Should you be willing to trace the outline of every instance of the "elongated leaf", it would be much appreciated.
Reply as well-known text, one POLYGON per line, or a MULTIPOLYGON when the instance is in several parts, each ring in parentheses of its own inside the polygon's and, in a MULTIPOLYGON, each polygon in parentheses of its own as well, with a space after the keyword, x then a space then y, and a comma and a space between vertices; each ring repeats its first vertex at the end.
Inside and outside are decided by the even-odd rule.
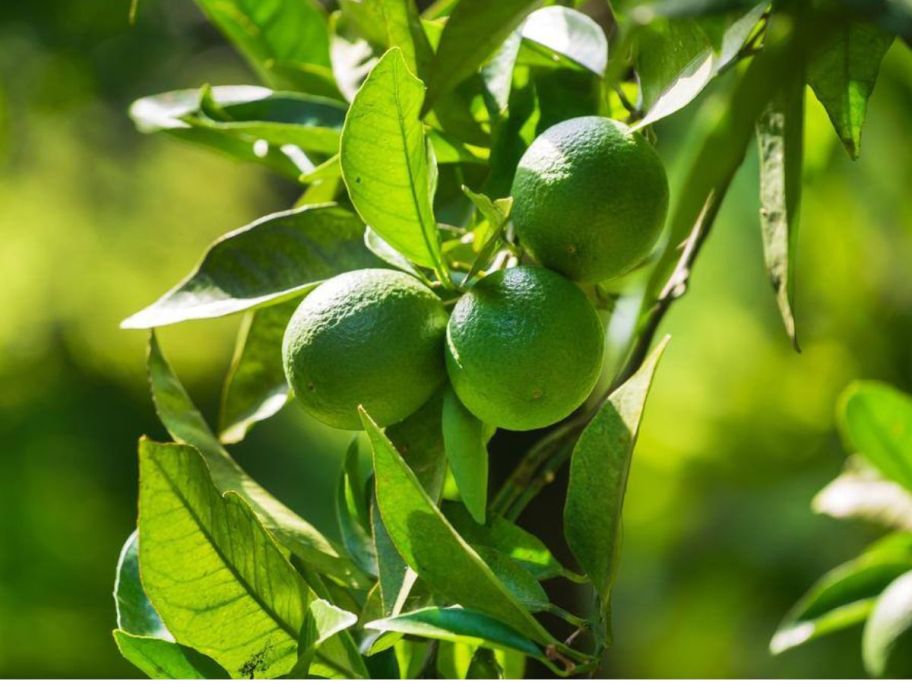
POLYGON ((867 381, 854 383, 846 390, 840 401, 839 420, 841 431, 846 441, 884 475, 912 492, 912 398, 883 383, 867 381))
POLYGON ((416 268, 401 254, 369 227, 365 231, 364 236, 365 246, 377 257, 388 264, 393 266, 398 269, 411 274, 423 280, 423 277, 420 271, 416 268))
POLYGON ((897 483, 884 477, 860 457, 856 457, 849 460, 843 472, 814 497, 812 505, 815 512, 822 513, 838 519, 851 519, 856 518, 899 529, 912 530, 912 493, 897 483))
POLYGON ((478 545, 475 550, 502 583, 521 604, 532 612, 540 612, 548 609, 550 602, 546 593, 531 572, 507 555, 494 548, 478 545))
POLYGON ((399 48, 392 48, 379 61, 357 93, 346 118, 341 145, 341 162, 343 177, 353 204, 365 222, 395 249, 417 264, 441 270, 443 265, 432 204, 434 171, 429 163, 427 142, 418 114, 424 91, 422 83, 409 72, 399 48))
POLYGON ((156 637, 135 635, 118 628, 113 634, 118 649, 125 658, 152 679, 229 679, 228 673, 210 658, 188 647, 156 637))
POLYGON ((367 587, 367 580, 357 567, 316 529, 274 498, 239 467, 218 441, 188 395, 163 355, 154 334, 150 338, 149 354, 147 362, 152 395, 158 415, 171 436, 177 441, 192 445, 202 453, 215 485, 221 492, 234 491, 244 497, 265 527, 290 551, 318 571, 348 584, 367 587))
POLYGON ((135 636, 150 637, 173 642, 173 639, 149 600, 142 586, 139 569, 138 542, 138 531, 134 531, 128 538, 123 547, 118 561, 114 592, 118 628, 135 636))
POLYGON ((242 441, 249 429, 256 423, 274 415, 287 403, 290 393, 284 373, 281 358, 281 346, 285 328, 298 305, 298 299, 246 313, 240 329, 233 359, 222 392, 219 419, 219 438, 224 443, 234 443, 242 441))
POLYGON ((515 598, 478 555, 458 534, 446 520, 421 486, 417 478, 390 442, 362 408, 362 421, 373 448, 375 482, 378 507, 389 535, 405 562, 436 591, 468 608, 479 610, 510 625, 527 637, 547 644, 554 640, 515 598))
POLYGON ((362 239, 363 224, 350 212, 334 205, 324 204, 271 214, 224 236, 210 246, 196 270, 152 305, 123 321, 123 328, 151 328, 191 320, 219 317, 297 297, 311 290, 322 280, 343 272, 372 265, 374 260, 364 247, 362 239))
POLYGON ((222 496, 210 480, 208 469, 200 453, 191 446, 159 444, 144 439, 140 445, 140 558, 143 581, 151 600, 174 637, 211 657, 235 676, 266 677, 284 674, 292 668, 297 658, 297 637, 304 619, 304 607, 313 595, 240 496, 232 491, 222 496))
POLYGON ((371 42, 384 49, 395 47, 400 48, 408 69, 414 74, 422 76, 430 63, 433 53, 430 43, 421 23, 414 0, 342 0, 341 5, 343 12, 354 21, 360 32, 371 42))
POLYGON ((443 392, 439 391, 415 413, 401 422, 387 428, 386 434, 417 478, 430 498, 435 501, 439 500, 443 489, 447 468, 447 461, 443 434, 442 430, 443 392))
POLYGON ((396 613, 400 597, 407 582, 408 567, 390 538, 376 504, 373 499, 371 509, 372 534, 377 558, 379 588, 383 615, 392 615, 396 613))
POLYGON ((316 83, 327 78, 329 63, 329 42, 326 15, 310 0, 273 0, 267 3, 256 0, 195 0, 208 17, 231 41, 268 83, 312 92, 316 83))
POLYGON ((852 158, 857 158, 860 152, 861 133, 866 113, 868 100, 872 93, 882 60, 893 41, 893 36, 872 24, 853 22, 834 34, 814 52, 808 68, 808 81, 815 94, 826 110, 841 141, 852 158))
POLYGON ((444 395, 442 428, 447 459, 460 493, 461 498, 467 509, 478 523, 483 525, 486 517, 488 478, 488 462, 487 441, 490 436, 483 423, 467 410, 449 387, 444 395))
POLYGON ((912 675, 912 570, 895 579, 885 590, 878 600, 865 626, 862 641, 862 652, 865 666, 869 674, 878 677, 888 676, 905 678, 912 675))
POLYGON ((539 539, 514 523, 500 516, 489 517, 485 525, 478 524, 461 503, 447 501, 443 505, 442 510, 447 518, 461 536, 471 545, 490 547, 508 556, 531 572, 535 578, 541 580, 564 576, 568 573, 539 539))
POLYGON ((716 75, 735 58, 766 9, 766 2, 756 5, 731 24, 724 33, 720 49, 716 50, 698 22, 692 19, 656 20, 638 34, 639 55, 637 62, 643 98, 642 108, 647 112, 637 127, 649 125, 681 109, 695 99, 716 75))
POLYGON ((354 614, 339 608, 322 599, 317 599, 308 606, 299 639, 298 660, 290 674, 291 678, 306 678, 311 669, 311 665, 320 647, 336 635, 357 623, 358 618, 354 614))
POLYGON ((550 67, 567 66, 586 69, 600 77, 604 76, 608 57, 608 41, 601 27, 590 17, 574 9, 561 6, 552 6, 536 10, 530 14, 522 25, 521 34, 524 42, 538 58, 533 63, 545 65, 550 67))
POLYGON ((541 649, 534 643, 507 625, 479 612, 457 607, 442 608, 434 607, 371 622, 366 627, 370 629, 397 632, 421 637, 471 645, 511 649, 539 659, 543 657, 541 649))
POLYGON ((349 554, 363 571, 374 576, 378 575, 376 552, 371 535, 370 526, 369 495, 366 479, 360 471, 358 443, 357 438, 352 441, 345 458, 336 493, 336 516, 343 543, 349 554))
POLYGON ((499 664, 496 659, 493 651, 487 648, 480 648, 476 650, 466 674, 466 679, 499 679, 503 678, 503 672, 499 664))
POLYGON ((451 13, 441 36, 435 57, 431 65, 427 83, 428 90, 422 109, 422 116, 429 112, 438 99, 475 72, 521 22, 526 15, 538 4, 540 0, 499 0, 493 3, 486 0, 461 0, 451 13))
POLYGON ((765 263, 775 291, 778 307, 787 332, 795 347, 799 349, 794 315, 795 265, 802 178, 804 103, 804 78, 800 70, 790 76, 790 81, 769 104, 758 121, 757 134, 760 156, 760 172, 761 226, 765 263))
POLYGON ((631 378, 613 393, 582 433, 573 451, 564 517, 564 532, 568 545, 583 569, 592 581, 600 597, 603 608, 607 607, 616 570, 623 504, 632 455, 645 403, 658 362, 668 342, 667 336, 631 378))
POLYGON ((829 633, 861 623, 868 617, 879 594, 897 577, 912 569, 912 536, 896 534, 881 541, 871 547, 860 556, 826 573, 791 610, 777 630, 770 644, 771 653, 778 654, 829 633))

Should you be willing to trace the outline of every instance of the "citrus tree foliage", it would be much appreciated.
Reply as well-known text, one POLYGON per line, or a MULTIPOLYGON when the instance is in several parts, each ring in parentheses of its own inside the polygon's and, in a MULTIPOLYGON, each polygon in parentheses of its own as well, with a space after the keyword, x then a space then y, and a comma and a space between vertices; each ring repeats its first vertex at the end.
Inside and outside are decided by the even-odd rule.
MULTIPOLYGON (((865 112, 882 57, 895 38, 912 39, 912 13, 904 2, 678 0, 645 4, 516 0, 272 0, 196 0, 201 10, 247 60, 261 83, 216 86, 151 95, 134 102, 129 114, 143 133, 170 136, 270 170, 300 188, 296 205, 228 232, 207 249, 188 276, 122 325, 150 331, 148 370, 152 399, 172 442, 140 441, 139 529, 127 540, 117 568, 115 641, 125 657, 149 677, 519 677, 531 660, 560 676, 596 671, 611 642, 611 593, 618 566, 623 505, 627 478, 649 388, 668 340, 654 339, 662 317, 681 294, 730 184, 754 138, 760 149, 759 222, 765 260, 786 331, 797 346, 794 253, 800 209, 804 99, 811 90, 824 106, 849 155, 858 156, 865 112), (363 407, 352 414, 361 426, 345 459, 336 494, 339 540, 301 519, 243 471, 226 448, 284 407, 291 394, 282 365, 282 337, 299 304, 324 281, 351 271, 381 266, 406 273, 451 311, 456 301, 491 272, 536 263, 513 224, 511 186, 523 153, 551 126, 579 117, 601 117, 651 155, 659 121, 683 111, 710 86, 726 104, 694 129, 695 154, 669 199, 670 213, 656 246, 618 278, 578 285, 605 326, 619 297, 639 313, 610 340, 616 352, 586 402, 566 407, 495 491, 488 480, 488 443, 498 426, 474 414, 447 380, 421 409, 384 429, 363 407), (167 325, 239 314, 240 330, 215 429, 202 416, 168 363, 152 329, 167 325), (559 469, 570 463, 563 528, 572 559, 560 560, 516 519, 559 469), (590 604, 582 616, 552 602, 542 583, 555 577, 577 583, 590 604)), ((912 541, 899 531, 821 581, 789 616, 772 644, 779 651, 865 619, 864 658, 873 673, 889 672, 912 614, 912 541)), ((817 499, 818 508, 839 517, 864 516, 904 530, 912 529, 912 403, 888 389, 861 385, 844 402, 844 430, 861 457, 817 499)), ((649 206, 661 218, 665 190, 649 206)))

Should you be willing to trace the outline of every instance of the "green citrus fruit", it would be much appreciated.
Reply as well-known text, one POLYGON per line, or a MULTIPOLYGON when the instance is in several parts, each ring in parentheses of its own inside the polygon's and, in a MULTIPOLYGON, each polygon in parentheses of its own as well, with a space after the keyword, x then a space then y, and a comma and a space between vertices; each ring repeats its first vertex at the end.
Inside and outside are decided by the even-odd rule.
POLYGON ((495 272, 485 277, 459 299, 451 315, 447 330, 446 358, 448 374, 458 397, 471 412, 488 424, 515 430, 528 430, 550 425, 566 417, 584 401, 595 385, 601 369, 604 347, 603 330, 595 309, 578 287, 553 271, 538 267, 522 266, 495 272))
POLYGON ((512 188, 514 203, 512 216, 517 236, 525 248, 543 265, 580 282, 597 282, 623 274, 648 256, 660 233, 667 213, 669 191, 664 167, 653 147, 639 134, 631 131, 625 124, 604 117, 588 116, 571 119, 552 126, 534 140, 520 160, 512 188))
POLYGON ((314 417, 331 426, 347 429, 361 429, 357 407, 361 404, 379 425, 385 426, 402 420, 422 406, 446 377, 442 349, 447 321, 447 314, 440 299, 415 278, 401 272, 383 269, 365 269, 342 274, 323 283, 304 299, 290 320, 283 341, 283 358, 286 377, 296 396, 314 417))

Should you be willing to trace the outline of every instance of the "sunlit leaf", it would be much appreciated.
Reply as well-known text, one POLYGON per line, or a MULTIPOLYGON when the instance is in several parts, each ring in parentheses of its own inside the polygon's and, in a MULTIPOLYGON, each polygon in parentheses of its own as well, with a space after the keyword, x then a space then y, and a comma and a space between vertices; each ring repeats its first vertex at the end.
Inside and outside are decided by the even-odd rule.
POLYGON ((761 227, 765 261, 776 294, 777 304, 787 332, 797 350, 798 344, 794 314, 795 262, 802 181, 804 118, 804 80, 800 71, 767 106, 757 123, 757 137, 759 146, 760 170, 761 227))
POLYGON ((568 545, 582 568, 594 584, 604 608, 609 604, 611 586, 616 576, 621 516, 631 460, 646 400, 658 362, 668 342, 667 336, 631 378, 611 395, 582 433, 573 451, 570 468, 570 476, 564 513, 564 532, 568 545))
POLYGON ((525 636, 549 644, 554 640, 547 632, 513 596, 482 559, 458 534, 442 515, 393 445, 362 409, 362 421, 373 448, 376 493, 379 510, 390 537, 405 562, 434 589, 450 600, 457 601, 467 608, 481 611, 511 626, 525 636))
POLYGON ((449 386, 443 397, 443 418, 442 422, 444 443, 448 462, 460 492, 461 499, 472 516, 479 523, 484 525, 487 505, 488 471, 488 462, 487 441, 491 434, 484 424, 464 407, 449 386))
POLYGON ((815 511, 840 519, 860 519, 899 529, 912 530, 912 493, 896 482, 885 478, 861 457, 856 457, 849 460, 843 473, 830 483, 814 497, 812 506, 815 511))
POLYGON ((152 395, 158 415, 170 435, 177 441, 192 445, 203 454, 214 484, 222 493, 233 491, 244 497, 266 529, 274 535, 282 545, 318 571, 348 584, 366 586, 366 579, 358 568, 317 530, 277 500, 244 472, 223 448, 177 378, 161 351, 156 338, 153 334, 150 339, 148 369, 152 395))
POLYGON ((886 384, 870 381, 854 383, 846 390, 840 401, 839 420, 841 430, 846 441, 882 474, 912 492, 912 398, 886 384))
POLYGON ((897 577, 912 569, 912 535, 896 534, 875 544, 858 557, 828 572, 806 593, 785 618, 771 641, 770 649, 775 655, 827 634, 856 625, 867 619, 879 594, 897 577))
POLYGON ((608 42, 603 30, 595 21, 588 16, 571 8, 557 5, 540 9, 531 13, 522 24, 521 33, 525 45, 538 57, 534 62, 553 67, 560 66, 568 66, 585 69, 599 76, 604 76, 608 57, 608 42))
POLYGON ((354 614, 339 608, 322 599, 317 599, 308 605, 299 639, 297 663, 289 675, 293 678, 306 678, 320 647, 337 634, 357 623, 358 618, 354 614))
POLYGON ((188 647, 156 637, 134 635, 118 628, 113 634, 118 648, 123 657, 152 679, 229 679, 228 673, 210 658, 188 647))
POLYGON ((343 176, 352 202, 365 222, 395 249, 417 264, 442 271, 443 267, 436 222, 432 206, 434 170, 429 162, 427 141, 418 114, 424 92, 423 84, 408 71, 401 50, 393 47, 375 66, 355 97, 346 119, 341 146, 341 161, 343 176))
POLYGON ((123 547, 117 565, 114 593, 118 628, 135 636, 150 637, 168 641, 174 641, 149 600, 143 588, 140 577, 138 549, 138 532, 134 531, 128 538, 123 547))
POLYGON ((907 678, 912 675, 912 570, 897 578, 886 588, 877 601, 865 626, 862 641, 862 651, 865 667, 869 674, 876 677, 886 677, 907 678))
POLYGON ((152 328, 190 320, 219 317, 297 297, 312 290, 320 281, 346 271, 373 265, 375 261, 362 243, 363 225, 354 214, 340 207, 324 204, 271 214, 220 238, 209 247, 200 264, 189 276, 153 304, 122 322, 123 328, 152 328))
POLYGON ((344 14, 348 16, 367 39, 382 49, 397 47, 401 49, 403 57, 409 70, 419 76, 423 76, 433 56, 431 45, 421 23, 414 0, 342 0, 340 5, 344 14))
POLYGON ((808 82, 828 114, 838 135, 851 158, 857 158, 860 152, 861 133, 867 109, 867 103, 873 91, 882 59, 892 43, 893 36, 872 24, 853 22, 831 35, 814 53, 808 65, 808 82))
POLYGON ((226 378, 222 393, 219 420, 219 437, 223 443, 239 443, 253 425, 274 415, 286 404, 290 395, 281 360, 281 348, 285 327, 298 305, 297 299, 246 313, 241 325, 233 359, 226 378))

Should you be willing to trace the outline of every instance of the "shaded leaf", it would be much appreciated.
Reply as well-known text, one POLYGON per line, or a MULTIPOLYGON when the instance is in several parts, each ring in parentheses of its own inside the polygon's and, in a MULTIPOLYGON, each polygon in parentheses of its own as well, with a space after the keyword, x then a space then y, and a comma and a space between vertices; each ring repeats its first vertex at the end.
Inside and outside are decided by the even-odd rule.
POLYGON ((760 174, 761 226, 765 263, 775 291, 778 307, 787 332, 797 350, 799 349, 794 314, 795 266, 802 179, 804 111, 804 80, 800 70, 767 106, 757 123, 757 135, 760 157, 760 174))
POLYGON ((496 3, 485 0, 461 0, 450 15, 442 34, 427 80, 428 91, 421 111, 422 116, 430 110, 439 98, 475 72, 520 23, 529 11, 539 4, 539 0, 500 0, 496 3))
POLYGON ((773 637, 770 646, 771 653, 777 654, 822 636, 863 622, 870 614, 877 596, 897 577, 912 569, 912 536, 896 534, 875 544, 858 557, 833 569, 820 578, 787 615, 773 637))
POLYGON ((886 478, 859 457, 850 460, 843 473, 830 483, 815 496, 812 505, 815 512, 822 513, 838 519, 848 519, 857 518, 900 529, 912 530, 912 492, 893 481, 886 478))
POLYGON ((357 623, 358 618, 354 614, 339 608, 322 599, 317 599, 309 604, 299 638, 298 655, 298 661, 289 675, 293 678, 306 678, 319 648, 337 634, 357 623))
POLYGON ((393 266, 398 269, 411 274, 420 279, 426 280, 420 271, 415 267, 401 254, 397 251, 371 228, 367 227, 365 230, 364 237, 365 246, 377 257, 388 264, 393 266))
POLYGON ((342 172, 352 203, 366 223, 395 249, 417 264, 435 269, 442 273, 443 266, 432 202, 435 170, 429 162, 426 138, 418 114, 424 91, 423 84, 408 71, 400 49, 392 48, 376 64, 353 100, 344 125, 341 147, 342 172))
POLYGON ((290 393, 282 365, 281 347, 285 329, 292 315, 299 304, 299 300, 292 300, 245 313, 239 332, 233 359, 222 390, 219 420, 219 438, 224 443, 234 443, 242 441, 253 425, 274 415, 287 403, 290 393))
POLYGON ((472 545, 490 547, 508 556, 531 572, 536 579, 543 580, 569 574, 539 539, 516 524, 500 516, 489 517, 485 525, 481 525, 474 521, 463 504, 448 501, 443 504, 442 510, 447 518, 461 536, 472 545))
POLYGON ((326 16, 316 3, 306 0, 274 0, 270 2, 255 0, 195 0, 213 24, 217 26, 239 50, 267 83, 310 92, 323 81, 331 81, 329 74, 329 42, 326 16))
POLYGON ((724 33, 720 49, 714 49, 712 42, 695 19, 657 19, 637 33, 638 48, 637 69, 640 80, 642 95, 641 107, 646 113, 636 126, 643 127, 670 115, 692 102, 718 73, 733 61, 765 11, 766 2, 755 6, 731 24, 724 33))
POLYGON ((434 55, 427 36, 422 26, 414 0, 343 0, 340 4, 343 12, 351 18, 361 33, 371 42, 383 49, 395 47, 400 48, 407 67, 414 74, 422 76, 434 55))
POLYGON ((466 674, 466 679, 499 679, 503 678, 503 672, 492 650, 485 648, 480 648, 476 650, 466 674))
POLYGON ((366 627, 372 629, 396 632, 416 636, 477 646, 496 647, 514 650, 539 659, 543 657, 541 649, 534 643, 507 625, 479 612, 457 607, 442 608, 434 607, 371 622, 366 627))
POLYGON ((206 464, 199 452, 191 446, 155 443, 144 439, 140 444, 140 561, 144 587, 174 638, 208 655, 235 676, 268 677, 287 673, 296 662, 298 634, 304 619, 303 607, 313 595, 240 496, 233 491, 222 495, 211 482, 206 464))
POLYGON ((634 375, 611 395, 581 434, 572 454, 567 497, 564 512, 564 534, 570 549, 596 588, 604 610, 608 605, 611 587, 616 573, 622 510, 632 456, 646 400, 658 362, 668 343, 667 336, 656 348, 634 375))
POLYGON ((114 593, 118 627, 125 632, 129 632, 131 636, 150 637, 173 642, 173 639, 149 600, 142 586, 139 570, 138 541, 138 531, 134 531, 128 538, 123 547, 117 565, 114 593))
POLYGON ((509 556, 494 548, 478 545, 475 550, 497 577, 518 601, 532 612, 539 612, 547 610, 550 604, 547 594, 530 571, 515 561, 509 556))
POLYGON ((447 460, 442 429, 443 391, 438 391, 415 413, 404 420, 387 428, 385 433, 415 475, 430 498, 435 501, 439 500, 443 487, 447 469, 447 460))
POLYGON ((362 409, 362 421, 373 448, 375 482, 378 507, 390 538, 407 564, 436 591, 468 608, 480 610, 508 624, 527 637, 549 644, 554 640, 515 598, 473 549, 463 540, 442 515, 390 441, 362 409))
POLYGON ((188 647, 156 637, 135 635, 118 628, 113 633, 116 644, 122 656, 152 679, 229 679, 228 673, 210 658, 188 647))
POLYGON ((378 574, 376 553, 371 535, 369 501, 369 494, 366 477, 360 472, 360 463, 357 437, 351 443, 344 461, 336 494, 336 516, 343 543, 350 556, 365 573, 375 576, 378 574))
POLYGON ((886 384, 870 381, 854 382, 844 393, 840 401, 839 424, 845 440, 885 477, 896 482, 912 493, 912 398, 886 384))
POLYGON ((602 28, 590 17, 572 8, 557 5, 536 10, 527 17, 520 30, 524 44, 538 59, 524 61, 551 67, 562 67, 583 68, 601 77, 604 76, 608 57, 608 41, 602 28))
POLYGON ((841 141, 852 158, 857 158, 860 152, 861 132, 866 113, 868 100, 873 90, 882 60, 893 41, 893 36, 872 24, 851 22, 828 38, 813 54, 808 66, 808 83, 826 110, 841 141))
POLYGON ((912 570, 895 579, 879 597, 865 626, 862 641, 862 652, 866 670, 873 676, 909 677, 912 673, 912 570))
POLYGON ((459 490, 461 499, 472 516, 479 523, 484 525, 487 505, 488 471, 488 461, 487 442, 490 436, 490 432, 483 423, 464 407, 450 387, 447 387, 443 400, 443 411, 442 428, 447 460, 459 490))
POLYGON ((374 260, 364 247, 362 239, 363 224, 350 212, 334 205, 323 204, 271 214, 220 238, 211 245, 194 272, 153 304, 122 322, 122 328, 151 328, 191 320, 219 317, 297 297, 310 291, 322 280, 346 271, 373 265, 374 260))
POLYGON ((147 363, 152 396, 158 416, 173 439, 194 446, 203 454, 214 484, 222 493, 233 491, 244 497, 265 527, 290 551, 320 572, 348 584, 367 586, 366 579, 358 568, 317 530, 273 497, 240 468, 218 441, 188 395, 163 355, 153 333, 150 339, 147 363))
POLYGON ((374 499, 371 508, 372 533, 377 558, 379 586, 383 615, 392 615, 396 613, 400 597, 406 584, 408 568, 389 536, 374 499))

